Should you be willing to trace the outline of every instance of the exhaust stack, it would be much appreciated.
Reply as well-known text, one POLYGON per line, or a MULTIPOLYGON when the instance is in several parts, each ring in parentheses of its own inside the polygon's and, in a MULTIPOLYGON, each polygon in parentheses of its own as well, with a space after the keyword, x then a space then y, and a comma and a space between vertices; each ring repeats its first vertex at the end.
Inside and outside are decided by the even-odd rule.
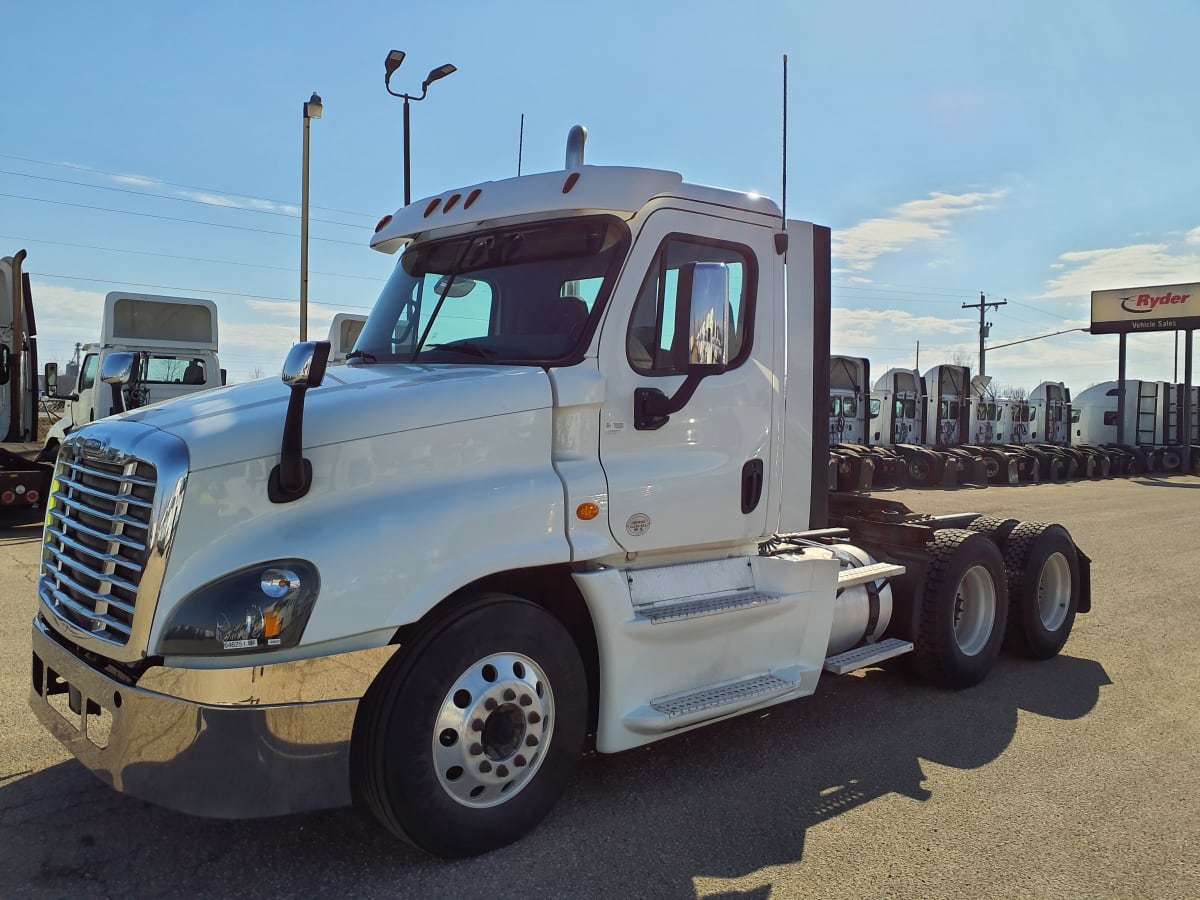
POLYGON ((574 125, 568 135, 566 150, 565 169, 570 170, 581 168, 584 164, 584 153, 587 134, 587 128, 582 125, 574 125))

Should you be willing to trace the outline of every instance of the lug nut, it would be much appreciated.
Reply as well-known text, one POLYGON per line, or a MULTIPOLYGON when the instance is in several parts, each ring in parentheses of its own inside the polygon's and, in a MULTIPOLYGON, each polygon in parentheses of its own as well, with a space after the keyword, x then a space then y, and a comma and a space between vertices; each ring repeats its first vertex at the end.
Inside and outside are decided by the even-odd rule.
POLYGON ((519 702, 521 706, 526 707, 530 706, 533 702, 531 697, 527 694, 523 694, 520 698, 519 702))
POLYGON ((503 699, 510 702, 516 698, 515 690, 508 688, 503 691, 503 699))
POLYGON ((470 746, 469 751, 470 755, 475 756, 482 754, 483 750, 482 745, 478 743, 474 743, 470 746))
POLYGON ((527 763, 527 761, 523 755, 518 754, 513 760, 515 767, 524 767, 527 763))
POLYGON ((479 767, 479 771, 484 774, 491 772, 492 766, 490 762, 485 760, 480 763, 479 767))
POLYGON ((528 713, 527 718, 529 723, 534 724, 538 723, 541 719, 540 715, 536 711, 532 711, 528 713))
POLYGON ((539 742, 537 737, 532 734, 528 734, 525 742, 527 746, 532 747, 537 746, 539 742))
POLYGON ((489 698, 485 702, 484 707, 489 711, 493 711, 498 707, 497 701, 493 698, 489 698))
POLYGON ((472 731, 483 731, 484 723, 482 719, 477 718, 472 720, 471 725, 472 731))
POLYGON ((507 766, 503 765, 499 765, 496 769, 496 773, 498 777, 503 778, 507 777, 509 773, 507 766))

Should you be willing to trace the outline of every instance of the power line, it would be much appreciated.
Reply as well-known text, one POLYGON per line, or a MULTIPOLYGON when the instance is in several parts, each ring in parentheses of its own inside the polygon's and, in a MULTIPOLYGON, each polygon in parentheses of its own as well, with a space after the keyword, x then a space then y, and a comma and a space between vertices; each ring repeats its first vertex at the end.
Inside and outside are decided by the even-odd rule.
MULTIPOLYGON (((227 196, 278 204, 296 206, 295 202, 270 199, 217 189, 176 183, 149 177, 112 172, 76 164, 51 162, 7 154, 0 154, 0 158, 105 175, 110 177, 130 179, 135 181, 187 189, 213 192, 227 196)), ((321 209, 325 211, 357 216, 370 220, 378 217, 360 212, 313 206, 312 209, 321 209)))
MULTIPOLYGON (((23 243, 44 244, 109 252, 116 252, 170 259, 257 268, 280 271, 295 272, 293 267, 265 265, 231 260, 192 257, 155 252, 87 245, 67 242, 46 240, 7 235, 0 235, 0 239, 23 243)), ((382 280, 377 276, 315 271, 311 274, 376 281, 382 280)))
MULTIPOLYGON (((293 303, 298 303, 297 298, 247 294, 246 293, 214 290, 210 289, 123 281, 123 285, 134 287, 144 287, 180 291, 191 294, 208 294, 293 303)), ((81 281, 92 283, 112 284, 112 278, 98 278, 39 272, 28 272, 33 277, 81 281)), ((342 308, 371 310, 371 306, 334 303, 327 303, 318 300, 317 305, 342 308)))
MULTIPOLYGON (((95 206, 5 193, 0 193, 0 197, 5 197, 99 211, 110 212, 169 221, 178 222, 282 236, 298 239, 298 235, 258 228, 197 220, 95 206)), ((313 236, 312 240, 362 247, 362 242, 326 238, 313 236)))
MULTIPOLYGON (((210 200, 166 195, 102 185, 96 185, 80 182, 21 173, 0 169, 0 175, 8 175, 82 187, 90 189, 109 191, 146 197, 154 199, 197 204, 229 210, 237 210, 252 213, 298 219, 301 215, 281 211, 261 209, 210 200)), ((344 227, 360 228, 365 226, 360 225, 310 217, 310 221, 338 225, 344 227)))

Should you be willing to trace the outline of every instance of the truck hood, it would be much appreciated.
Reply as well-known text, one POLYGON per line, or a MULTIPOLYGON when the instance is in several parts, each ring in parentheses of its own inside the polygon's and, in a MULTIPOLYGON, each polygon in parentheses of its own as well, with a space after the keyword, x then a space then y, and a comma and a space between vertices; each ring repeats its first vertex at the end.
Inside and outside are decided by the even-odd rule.
MULTIPOLYGON (((421 428, 551 407, 552 391, 547 372, 535 367, 372 365, 368 366, 340 366, 329 369, 321 386, 309 390, 305 399, 304 447, 311 448, 421 428)), ((188 444, 191 471, 278 454, 291 390, 278 379, 271 378, 204 392, 123 414, 117 418, 140 422, 180 437, 188 444)))

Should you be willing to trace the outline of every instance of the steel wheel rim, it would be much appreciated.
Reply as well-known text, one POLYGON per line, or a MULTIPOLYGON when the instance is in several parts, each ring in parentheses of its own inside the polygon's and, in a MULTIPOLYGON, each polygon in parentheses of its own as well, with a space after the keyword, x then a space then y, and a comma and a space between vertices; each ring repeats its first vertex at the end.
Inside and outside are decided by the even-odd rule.
POLYGON ((553 695, 544 671, 531 659, 516 652, 490 654, 470 666, 456 681, 443 700, 436 717, 432 737, 433 762, 440 785, 457 803, 474 808, 494 807, 510 800, 529 784, 544 759, 553 735, 553 695))
POLYGON ((995 584, 987 567, 976 565, 965 572, 956 589, 953 614, 954 637, 960 651, 966 656, 974 656, 980 653, 988 643, 994 624, 996 608, 995 584))
POLYGON ((1040 572, 1037 587, 1037 600, 1039 616, 1044 627, 1052 632, 1060 628, 1067 618, 1071 595, 1071 577, 1069 564, 1064 554, 1056 552, 1049 557, 1043 565, 1040 572))

